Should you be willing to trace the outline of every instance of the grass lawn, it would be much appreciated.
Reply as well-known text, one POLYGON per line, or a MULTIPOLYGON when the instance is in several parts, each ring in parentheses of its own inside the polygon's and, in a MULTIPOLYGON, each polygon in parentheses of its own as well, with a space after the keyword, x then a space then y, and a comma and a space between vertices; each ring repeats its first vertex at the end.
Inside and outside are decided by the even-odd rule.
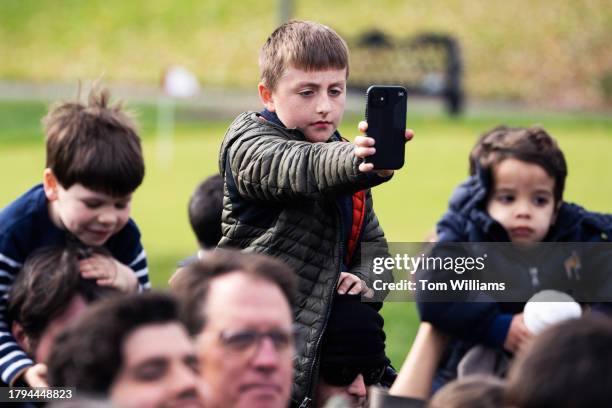
MULTIPOLYGON (((76 78, 97 78, 102 76, 109 80, 152 84, 158 83, 162 70, 173 64, 184 65, 195 73, 206 86, 252 87, 257 81, 257 51, 278 24, 279 0, 181 0, 130 0, 81 1, 71 0, 0 1, 0 78, 30 81, 72 81, 76 78)), ((610 50, 612 13, 609 0, 570 1, 497 0, 474 2, 447 0, 421 2, 398 0, 381 0, 374 3, 369 0, 294 0, 293 18, 317 21, 329 25, 349 41, 372 29, 382 30, 398 42, 422 32, 448 33, 459 40, 465 65, 465 84, 470 96, 520 100, 532 103, 546 102, 558 106, 602 106, 601 97, 612 98, 604 83, 612 75, 610 50)))
MULTIPOLYGON (((445 209, 447 201, 454 187, 467 175, 467 154, 479 133, 499 124, 522 125, 541 124, 557 138, 566 155, 570 172, 566 188, 566 200, 578 202, 592 210, 610 212, 612 201, 612 119, 599 116, 491 114, 474 114, 455 120, 433 113, 421 113, 417 116, 409 111, 408 123, 416 132, 416 138, 406 148, 406 166, 394 176, 393 181, 374 189, 375 209, 390 242, 421 242, 445 209)), ((142 126, 147 171, 144 183, 134 196, 133 215, 141 229, 149 257, 151 277, 155 288, 163 288, 177 261, 193 252, 197 248, 187 220, 187 202, 194 187, 203 178, 217 171, 217 156, 220 142, 229 120, 202 120, 192 115, 178 113, 171 162, 162 163, 156 141, 156 108, 143 106, 136 107, 142 126)), ((40 180, 44 164, 44 146, 40 120, 46 110, 45 104, 30 102, 0 102, 0 209, 40 180)), ((413 304, 389 303, 384 306, 389 355, 396 366, 400 365, 412 341, 418 321, 413 304)), ((345 117, 342 133, 349 138, 354 137, 358 117, 345 117)))

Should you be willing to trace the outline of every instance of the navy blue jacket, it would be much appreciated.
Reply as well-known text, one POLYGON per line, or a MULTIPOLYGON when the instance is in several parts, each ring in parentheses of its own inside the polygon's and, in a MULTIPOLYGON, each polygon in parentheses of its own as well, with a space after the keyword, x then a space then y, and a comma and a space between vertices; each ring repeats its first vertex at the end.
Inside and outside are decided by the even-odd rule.
MULTIPOLYGON (((62 245, 71 239, 77 240, 65 231, 56 227, 51 220, 47 206, 47 200, 41 183, 32 188, 0 211, 0 379, 2 383, 9 384, 28 367, 32 365, 32 361, 18 345, 11 333, 6 314, 7 297, 15 277, 19 272, 27 257, 37 249, 45 246, 62 245)), ((149 290, 151 286, 149 280, 146 255, 140 241, 140 233, 134 221, 130 219, 125 227, 108 239, 104 246, 119 261, 130 267, 137 276, 141 290, 149 290)))
MULTIPOLYGON (((490 181, 487 173, 482 171, 477 175, 470 177, 456 188, 449 202, 449 208, 437 225, 438 242, 508 242, 509 238, 504 228, 487 214, 485 210, 490 181)), ((557 216, 556 223, 552 226, 544 240, 548 242, 606 242, 612 239, 612 215, 590 212, 577 205, 563 202, 557 216)))
MULTIPOLYGON (((417 304, 421 319, 431 323, 441 330, 469 343, 479 343, 502 349, 513 315, 522 311, 525 303, 472 302, 458 303, 430 303, 422 302, 417 304)), ((490 217, 485 210, 490 183, 489 174, 481 170, 477 175, 470 177, 456 188, 449 202, 449 208, 437 225, 438 242, 509 242, 509 236, 501 224, 490 217)), ((550 229, 544 241, 551 242, 601 242, 612 241, 612 215, 590 212, 577 205, 563 202, 560 208, 555 223, 550 229)), ((459 356, 451 357, 459 350, 454 350, 449 358, 458 361, 459 356)), ((460 348, 459 342, 454 342, 452 348, 460 348)))

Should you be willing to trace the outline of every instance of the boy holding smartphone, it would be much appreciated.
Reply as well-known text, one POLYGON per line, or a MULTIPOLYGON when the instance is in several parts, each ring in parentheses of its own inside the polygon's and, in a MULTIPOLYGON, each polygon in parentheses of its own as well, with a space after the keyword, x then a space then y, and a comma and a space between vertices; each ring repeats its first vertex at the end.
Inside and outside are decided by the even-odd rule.
MULTIPOLYGON (((222 218, 222 238, 218 246, 237 247, 278 257, 296 269, 299 276, 298 306, 295 312, 298 333, 305 342, 305 347, 298 351, 293 397, 295 404, 307 404, 312 397, 313 383, 322 335, 328 320, 334 294, 370 294, 369 275, 361 261, 360 242, 380 243, 379 247, 386 252, 386 241, 373 209, 370 188, 389 180, 393 170, 374 170, 372 163, 364 163, 364 158, 375 154, 374 139, 359 135, 353 144, 343 140, 337 131, 344 112, 348 71, 348 49, 343 39, 331 29, 318 23, 291 20, 275 30, 262 48, 259 59, 261 81, 258 86, 259 94, 265 108, 261 113, 247 112, 238 116, 227 131, 220 151, 220 169, 225 181, 224 211, 222 218)), ((364 133, 368 124, 361 122, 358 129, 364 133)), ((406 131, 406 140, 412 139, 412 131, 406 131)))

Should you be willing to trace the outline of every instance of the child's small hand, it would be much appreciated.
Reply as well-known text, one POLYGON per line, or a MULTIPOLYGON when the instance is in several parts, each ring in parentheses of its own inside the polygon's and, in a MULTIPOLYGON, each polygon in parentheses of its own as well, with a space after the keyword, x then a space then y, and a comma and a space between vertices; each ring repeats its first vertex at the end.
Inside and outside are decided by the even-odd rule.
POLYGON ((32 366, 25 370, 23 374, 23 380, 31 387, 49 387, 47 379, 47 367, 44 363, 39 363, 32 366))
POLYGON ((79 270, 83 278, 88 279, 96 279, 96 283, 101 286, 109 286, 114 287, 123 292, 136 292, 138 288, 138 280, 134 273, 130 268, 111 257, 96 254, 79 262, 79 270))
POLYGON ((337 293, 342 295, 345 294, 355 295, 363 293, 366 294, 371 290, 366 286, 365 282, 355 275, 351 273, 345 272, 341 272, 339 281, 337 287, 337 293))
POLYGON ((521 349, 521 348, 533 335, 529 330, 524 323, 523 318, 523 313, 514 315, 513 317, 503 347, 508 351, 515 353, 521 349))
MULTIPOLYGON (((374 139, 366 136, 357 136, 354 142, 355 146, 354 155, 363 159, 376 153, 376 149, 374 147, 375 141, 374 139)), ((362 172, 369 172, 374 169, 374 165, 371 163, 364 163, 359 164, 359 170, 362 172)), ((392 170, 377 170, 376 173, 381 177, 388 177, 392 175, 394 171, 392 170)), ((359 131, 364 135, 367 130, 367 122, 361 121, 358 126, 359 131)), ((411 129, 407 129, 405 134, 406 141, 410 141, 414 137, 414 133, 411 129)))

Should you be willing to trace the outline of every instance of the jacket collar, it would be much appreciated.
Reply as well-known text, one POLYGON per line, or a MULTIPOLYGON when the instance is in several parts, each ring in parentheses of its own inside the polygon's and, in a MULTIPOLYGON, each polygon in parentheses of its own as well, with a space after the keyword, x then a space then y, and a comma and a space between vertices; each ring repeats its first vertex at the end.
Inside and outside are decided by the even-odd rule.
POLYGON ((286 127, 282 122, 276 113, 277 112, 272 112, 268 110, 267 111, 267 108, 260 112, 261 116, 269 122, 273 123, 281 127, 286 128, 286 127))
MULTIPOLYGON (((275 112, 272 112, 266 109, 259 112, 259 115, 269 122, 284 129, 298 131, 303 137, 305 139, 303 133, 296 128, 292 129, 286 127, 275 112)), ((328 141, 339 141, 344 140, 340 135, 337 129, 332 135, 328 141)))

